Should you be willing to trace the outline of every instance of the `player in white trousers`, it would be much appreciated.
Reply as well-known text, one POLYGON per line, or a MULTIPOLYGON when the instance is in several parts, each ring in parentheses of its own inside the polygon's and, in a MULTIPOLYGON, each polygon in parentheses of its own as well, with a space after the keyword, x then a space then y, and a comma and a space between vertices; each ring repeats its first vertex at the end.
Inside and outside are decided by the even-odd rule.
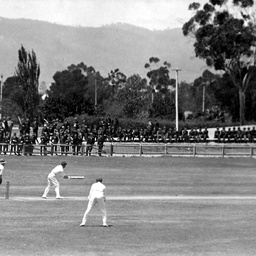
POLYGON ((62 199, 62 197, 60 195, 60 185, 57 179, 56 180, 56 175, 61 174, 64 176, 62 177, 66 179, 69 177, 66 175, 64 175, 64 168, 66 167, 67 163, 65 162, 61 162, 61 164, 56 166, 49 174, 47 178, 48 185, 47 186, 42 197, 42 198, 47 199, 48 192, 50 191, 50 187, 53 185, 55 188, 56 195, 56 199, 62 199))
POLYGON ((0 186, 2 183, 2 175, 4 170, 4 166, 6 162, 5 160, 1 159, 0 160, 0 186))
POLYGON ((81 226, 85 226, 87 219, 87 217, 93 206, 98 203, 102 214, 103 224, 104 227, 108 227, 107 223, 107 219, 106 204, 105 206, 106 200, 106 188, 104 184, 103 185, 102 180, 103 179, 100 178, 96 179, 96 183, 92 184, 88 198, 89 200, 88 205, 83 217, 82 222, 80 225, 81 226))

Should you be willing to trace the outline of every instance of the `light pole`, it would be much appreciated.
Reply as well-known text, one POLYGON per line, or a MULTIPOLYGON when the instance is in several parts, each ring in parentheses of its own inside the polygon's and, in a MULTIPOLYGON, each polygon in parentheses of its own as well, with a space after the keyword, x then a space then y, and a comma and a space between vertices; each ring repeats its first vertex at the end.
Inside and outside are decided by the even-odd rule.
POLYGON ((94 79, 95 94, 94 97, 95 95, 94 104, 96 109, 97 107, 97 72, 94 71, 93 73, 92 71, 94 79))
POLYGON ((175 98, 176 114, 176 131, 180 130, 179 129, 178 118, 178 72, 182 70, 178 68, 173 68, 175 69, 171 69, 176 72, 176 87, 175 98))
POLYGON ((209 81, 205 81, 207 82, 203 83, 203 96, 202 109, 202 113, 206 112, 205 111, 205 104, 206 90, 207 86, 211 83, 209 81))
POLYGON ((205 91, 206 87, 205 89, 206 85, 204 82, 203 87, 203 96, 202 109, 202 113, 206 112, 205 111, 205 91))
MULTIPOLYGON (((96 75, 95 75, 94 79, 95 78, 95 109, 97 107, 97 79, 96 79, 96 75)), ((96 74, 96 73, 95 73, 96 74)))

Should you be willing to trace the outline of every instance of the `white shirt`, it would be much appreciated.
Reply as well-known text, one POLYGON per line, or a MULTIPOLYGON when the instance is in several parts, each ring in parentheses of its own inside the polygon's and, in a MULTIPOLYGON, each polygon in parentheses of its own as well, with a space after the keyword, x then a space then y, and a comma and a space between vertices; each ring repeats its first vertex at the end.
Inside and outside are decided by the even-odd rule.
POLYGON ((56 176, 55 175, 60 173, 65 171, 64 170, 64 169, 62 165, 59 165, 57 166, 53 169, 52 170, 50 174, 48 175, 52 176, 56 176))
POLYGON ((4 168, 4 167, 1 163, 0 165, 0 175, 2 175, 4 168))
POLYGON ((105 185, 104 185, 100 182, 96 182, 98 183, 94 183, 91 187, 89 195, 88 199, 89 197, 89 199, 96 198, 103 198, 101 197, 105 198, 106 194, 106 189, 105 185))

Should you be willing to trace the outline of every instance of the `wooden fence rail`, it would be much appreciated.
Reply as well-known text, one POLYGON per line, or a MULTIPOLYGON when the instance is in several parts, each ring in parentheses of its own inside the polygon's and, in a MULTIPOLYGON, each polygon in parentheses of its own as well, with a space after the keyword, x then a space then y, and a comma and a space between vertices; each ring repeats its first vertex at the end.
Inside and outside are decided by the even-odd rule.
MULTIPOLYGON (((199 156, 218 157, 252 157, 256 156, 256 144, 207 144, 209 143, 201 144, 175 144, 153 143, 105 143, 102 150, 102 156, 184 156, 195 157, 199 156)), ((90 155, 98 155, 98 147, 94 145, 91 152, 89 152, 85 143, 79 146, 62 144, 46 145, 39 144, 31 145, 19 145, 0 143, 0 154, 13 155, 43 155, 41 156, 50 155, 78 155, 83 156, 90 155)))

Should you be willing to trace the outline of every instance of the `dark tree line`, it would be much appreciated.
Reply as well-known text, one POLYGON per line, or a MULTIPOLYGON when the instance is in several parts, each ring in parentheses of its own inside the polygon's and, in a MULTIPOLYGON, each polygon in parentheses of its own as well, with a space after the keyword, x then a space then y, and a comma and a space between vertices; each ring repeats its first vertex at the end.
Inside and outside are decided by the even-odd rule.
MULTIPOLYGON (((39 116, 41 120, 62 119, 78 115, 99 116, 109 115, 136 119, 147 118, 163 118, 175 121, 175 79, 171 78, 170 72, 171 64, 165 61, 162 63, 158 57, 151 57, 145 67, 148 71, 146 79, 137 74, 128 77, 118 69, 111 70, 106 78, 91 66, 82 63, 69 65, 66 70, 58 71, 53 76, 54 81, 46 92, 48 97, 43 98, 39 91, 40 66, 33 50, 29 52, 22 46, 18 53, 18 63, 14 76, 6 79, 3 89, 3 96, 4 102, 3 106, 4 116, 16 117, 20 116, 31 119, 39 116)), ((254 66, 245 67, 243 62, 239 64, 233 61, 233 67, 237 73, 231 69, 231 64, 226 67, 225 52, 222 48, 225 44, 211 46, 211 41, 208 45, 224 52, 220 53, 221 60, 214 59, 213 55, 207 54, 207 45, 201 45, 205 36, 210 34, 200 34, 204 29, 209 30, 204 26, 212 25, 207 17, 218 17, 215 8, 216 4, 213 0, 211 5, 205 5, 203 11, 199 10, 200 5, 190 5, 195 9, 197 14, 183 28, 184 34, 195 33, 196 37, 195 49, 199 57, 206 58, 207 63, 216 66, 220 61, 226 68, 224 74, 214 74, 206 69, 192 84, 181 82, 179 86, 179 115, 181 119, 185 110, 196 113, 205 112, 215 107, 227 113, 234 122, 241 121, 241 105, 243 109, 244 119, 248 121, 256 120, 256 92, 254 84, 256 78, 254 66), (233 79, 243 80, 241 84, 235 83, 233 79), (241 85, 244 89, 242 93, 244 95, 241 99, 241 85), (245 103, 240 101, 246 98, 245 103)), ((249 41, 241 39, 240 46, 245 51, 237 51, 237 47, 232 48, 234 52, 230 57, 230 62, 237 56, 241 57, 252 42, 250 37, 249 41)), ((218 19, 214 23, 219 32, 226 29, 218 19)), ((221 22, 236 22, 229 16, 221 22)))

